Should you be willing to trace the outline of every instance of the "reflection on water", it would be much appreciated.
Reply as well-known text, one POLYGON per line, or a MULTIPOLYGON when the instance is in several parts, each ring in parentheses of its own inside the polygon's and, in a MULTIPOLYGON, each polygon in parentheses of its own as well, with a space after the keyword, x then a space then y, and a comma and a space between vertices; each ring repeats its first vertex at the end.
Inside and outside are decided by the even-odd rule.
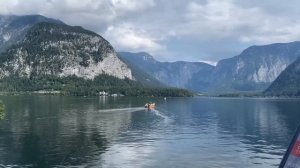
POLYGON ((3 120, 5 116, 5 107, 2 101, 0 99, 0 120, 3 120))
POLYGON ((210 98, 183 98, 163 100, 164 99, 152 99, 158 105, 156 110, 144 110, 143 105, 149 100, 138 98, 120 98, 100 97, 90 98, 47 96, 2 96, 6 111, 4 119, 0 121, 0 165, 11 166, 15 165, 34 167, 73 166, 96 167, 237 167, 276 167, 279 163, 291 137, 299 121, 300 115, 299 109, 300 105, 299 101, 295 99, 276 100, 260 99, 232 99, 210 98))

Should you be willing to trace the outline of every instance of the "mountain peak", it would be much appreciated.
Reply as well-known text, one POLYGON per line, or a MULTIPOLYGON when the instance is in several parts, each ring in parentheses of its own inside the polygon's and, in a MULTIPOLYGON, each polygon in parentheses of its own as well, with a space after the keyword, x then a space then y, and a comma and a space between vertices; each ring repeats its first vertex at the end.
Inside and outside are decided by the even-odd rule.
POLYGON ((247 56, 251 55, 255 55, 260 54, 258 55, 265 54, 269 54, 275 55, 282 54, 286 54, 287 57, 292 54, 296 54, 294 52, 298 50, 300 51, 300 41, 293 41, 295 42, 283 43, 276 43, 264 45, 254 45, 247 48, 239 55, 247 56))
POLYGON ((59 20, 46 17, 41 15, 35 14, 33 15, 0 15, 0 19, 3 21, 6 21, 7 26, 8 26, 11 28, 16 28, 21 26, 32 25, 37 24, 35 23, 45 22, 61 24, 65 24, 63 22, 59 20))
POLYGON ((119 52, 119 55, 123 56, 121 57, 126 57, 126 58, 130 57, 130 59, 135 59, 137 63, 138 62, 142 61, 144 62, 155 63, 157 62, 153 56, 146 52, 139 52, 135 53, 127 52, 119 52))
POLYGON ((0 15, 0 53, 3 52, 12 45, 15 44, 19 43, 25 36, 27 32, 30 28, 36 24, 43 22, 59 24, 63 25, 64 23, 61 21, 56 19, 48 18, 44 16, 40 15, 26 15, 22 16, 14 15, 0 15))
POLYGON ((132 78, 131 70, 117 56, 115 51, 108 41, 92 31, 86 30, 79 26, 70 26, 54 19, 50 19, 40 15, 29 15, 27 16, 15 16, 9 23, 7 20, 8 26, 3 25, 2 29, 6 30, 3 35, 2 44, 6 45, 6 47, 0 55, 0 76, 3 77, 10 76, 29 77, 41 75, 53 75, 62 77, 73 75, 87 79, 93 79, 98 75, 104 74, 114 76, 120 79, 132 78))
POLYGON ((136 53, 141 56, 142 56, 145 61, 150 62, 156 62, 156 61, 153 56, 148 53, 144 52, 138 52, 140 53, 136 53))

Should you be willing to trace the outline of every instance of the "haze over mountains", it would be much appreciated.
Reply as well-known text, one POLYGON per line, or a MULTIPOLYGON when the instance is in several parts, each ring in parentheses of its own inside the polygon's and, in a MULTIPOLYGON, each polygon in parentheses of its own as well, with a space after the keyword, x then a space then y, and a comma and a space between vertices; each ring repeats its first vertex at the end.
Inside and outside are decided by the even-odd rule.
MULTIPOLYGON (((160 62, 154 59, 154 57, 144 52, 137 53, 123 52, 116 53, 112 45, 101 36, 91 31, 82 28, 78 26, 70 26, 58 20, 44 17, 39 15, 17 16, 10 15, 6 16, 1 15, 0 18, 0 77, 14 76, 30 78, 34 76, 45 75, 53 75, 58 77, 75 76, 86 79, 93 79, 98 75, 104 74, 113 76, 122 79, 128 79, 137 81, 149 86, 169 86, 189 89, 197 92, 206 93, 254 92, 264 91, 271 85, 270 90, 279 89, 277 84, 270 85, 274 80, 281 86, 291 84, 291 83, 282 82, 289 77, 288 81, 292 81, 297 78, 297 61, 286 70, 284 70, 300 56, 300 42, 280 43, 261 46, 251 46, 232 58, 220 60, 215 66, 200 62, 187 62, 183 61, 171 62, 160 62), (275 80, 279 75, 279 79, 275 80)), ((289 88, 299 88, 295 81, 294 86, 289 88)))

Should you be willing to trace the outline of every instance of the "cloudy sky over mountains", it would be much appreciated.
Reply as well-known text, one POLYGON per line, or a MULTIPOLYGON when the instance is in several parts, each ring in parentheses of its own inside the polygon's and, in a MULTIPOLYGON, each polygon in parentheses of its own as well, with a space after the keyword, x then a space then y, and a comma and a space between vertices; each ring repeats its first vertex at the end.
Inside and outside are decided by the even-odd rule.
POLYGON ((168 61, 184 60, 189 61, 202 61, 215 62, 223 58, 235 56, 248 46, 256 44, 264 44, 280 42, 288 42, 300 40, 300 21, 298 18, 300 11, 298 8, 300 1, 294 0, 285 1, 279 0, 176 0, 169 1, 163 0, 25 0, 0 0, 0 14, 15 14, 19 15, 30 14, 40 14, 45 16, 59 19, 68 24, 81 26, 94 31, 108 39, 118 51, 145 51, 155 55, 157 59, 168 61))

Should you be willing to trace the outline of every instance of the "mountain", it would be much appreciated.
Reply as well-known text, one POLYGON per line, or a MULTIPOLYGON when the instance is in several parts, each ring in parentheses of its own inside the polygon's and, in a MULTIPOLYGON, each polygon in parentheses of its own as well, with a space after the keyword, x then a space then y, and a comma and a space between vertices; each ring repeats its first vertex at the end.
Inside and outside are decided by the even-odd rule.
POLYGON ((267 88, 278 76, 287 66, 297 59, 300 55, 300 42, 292 42, 290 43, 281 43, 259 46, 253 46, 248 48, 241 53, 237 56, 219 61, 212 74, 213 78, 211 87, 210 89, 218 92, 227 91, 225 92, 240 91, 261 91, 267 88))
POLYGON ((23 38, 17 37, 21 40, 16 43, 0 54, 0 77, 11 76, 28 77, 40 75, 53 75, 63 77, 73 75, 87 79, 92 79, 96 76, 102 74, 107 74, 122 79, 128 78, 133 79, 131 72, 127 65, 118 58, 116 53, 111 45, 106 40, 96 33, 89 31, 77 26, 69 26, 62 23, 49 21, 51 22, 37 22, 27 30, 23 38))
POLYGON ((262 91, 266 89, 279 75, 285 68, 300 56, 300 42, 293 42, 289 43, 281 43, 259 46, 252 46, 246 49, 240 54, 231 58, 220 60, 215 67, 211 65, 199 62, 186 62, 182 61, 174 62, 160 62, 156 60, 150 55, 144 52, 136 53, 120 52, 119 54, 122 58, 126 58, 131 63, 148 73, 166 85, 171 86, 185 88, 200 92, 213 93, 245 92, 262 91))
POLYGON ((145 86, 151 86, 162 87, 165 85, 175 87, 185 88, 199 92, 212 93, 255 91, 261 91, 266 89, 288 65, 297 59, 300 55, 300 42, 284 43, 280 43, 261 46, 253 46, 248 48, 238 55, 231 58, 222 60, 215 66, 199 62, 186 62, 182 61, 172 62, 160 62, 156 60, 150 55, 144 52, 138 53, 121 52, 117 54, 109 42, 97 34, 78 26, 70 26, 58 20, 53 19, 38 15, 16 16, 6 16, 0 15, 0 79, 10 76, 32 78, 36 76, 47 75, 61 77, 75 76, 80 78, 93 80, 96 77, 103 74, 113 76, 119 79, 124 79, 135 80, 141 83, 145 86))
POLYGON ((58 93, 68 95, 77 95, 84 96, 91 95, 95 96, 101 91, 105 91, 110 94, 132 96, 156 96, 163 97, 192 96, 192 93, 184 89, 168 88, 147 74, 142 72, 137 68, 133 66, 129 66, 120 59, 111 44, 98 34, 78 26, 70 26, 58 20, 48 18, 38 15, 30 15, 26 16, 0 16, 0 37, 1 41, 0 62, 0 92, 26 92, 49 93, 58 93))
POLYGON ((186 62, 182 61, 174 62, 160 62, 155 60, 152 56, 147 53, 143 52, 137 53, 123 52, 119 52, 120 57, 127 60, 128 64, 136 66, 140 69, 151 75, 155 78, 160 81, 164 84, 168 86, 176 87, 185 88, 193 90, 202 91, 207 85, 206 78, 198 78, 197 81, 192 79, 195 74, 205 77, 210 75, 208 74, 215 68, 210 65, 205 63, 195 62, 186 62))
POLYGON ((44 22, 62 24, 64 23, 61 21, 49 18, 39 15, 27 15, 23 16, 9 15, 0 15, 0 53, 3 52, 12 45, 17 43, 23 39, 29 29, 34 25, 38 23, 44 22))
POLYGON ((156 87, 166 87, 166 85, 161 82, 157 79, 155 78, 151 75, 146 72, 141 68, 135 64, 131 63, 131 62, 128 58, 120 56, 119 52, 118 54, 119 58, 125 63, 126 63, 129 68, 131 69, 133 78, 137 81, 138 81, 145 86, 156 87))
POLYGON ((270 86, 264 93, 269 96, 300 96, 300 58, 299 58, 295 61, 284 70, 278 77, 270 86))

